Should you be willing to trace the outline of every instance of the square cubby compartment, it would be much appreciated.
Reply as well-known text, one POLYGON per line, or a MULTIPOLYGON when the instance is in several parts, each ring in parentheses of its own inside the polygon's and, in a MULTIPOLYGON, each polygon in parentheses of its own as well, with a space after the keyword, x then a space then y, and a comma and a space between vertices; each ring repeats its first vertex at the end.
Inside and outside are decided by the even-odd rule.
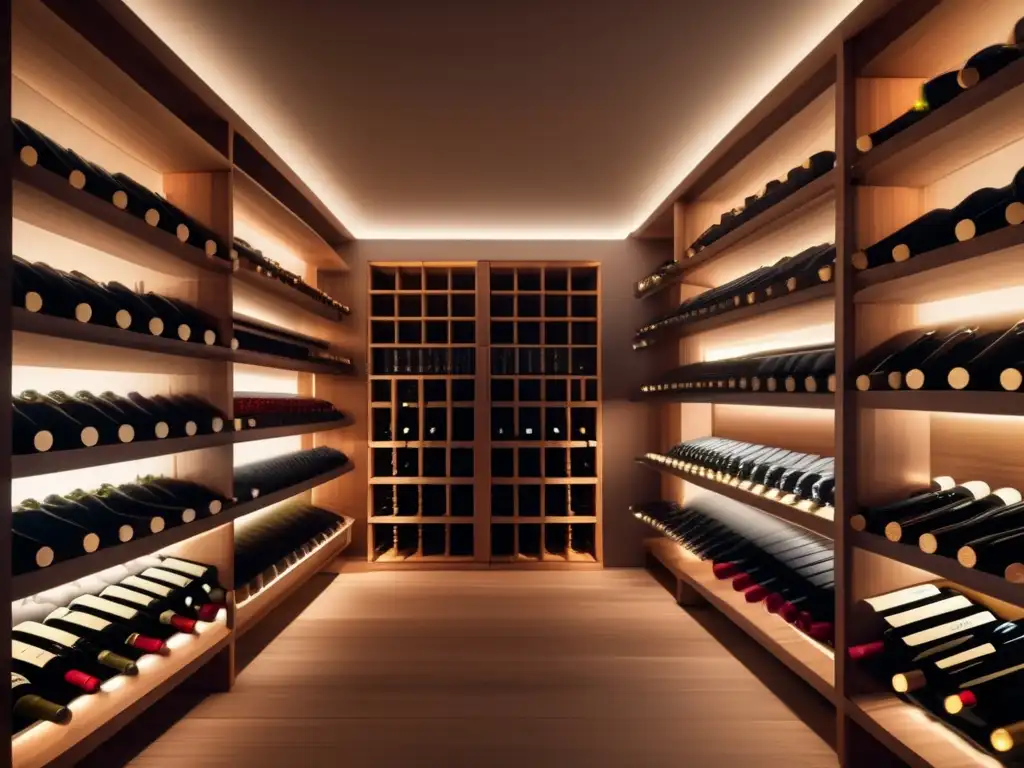
POLYGON ((542 440, 541 409, 534 407, 520 407, 518 414, 518 424, 517 439, 523 441, 537 441, 542 440))
POLYGON ((492 524, 491 529, 491 556, 497 558, 511 558, 515 553, 515 526, 511 524, 492 524))
POLYGON ((596 558, 596 526, 592 523, 573 523, 570 527, 569 546, 571 551, 576 553, 588 555, 596 558))
POLYGON ((544 400, 550 402, 566 402, 569 400, 568 385, 568 381, 561 379, 546 380, 544 388, 544 400))
POLYGON ((565 322, 545 322, 544 327, 544 344, 549 346, 552 345, 565 345, 569 343, 569 324, 565 322))
POLYGON ((562 478, 567 477, 568 468, 567 465, 567 452, 565 448, 545 448, 545 477, 550 478, 562 478))
POLYGON ((388 290, 392 291, 396 289, 397 285, 397 275, 394 269, 374 267, 371 270, 371 290, 388 290))
POLYGON ((374 375, 390 375, 396 373, 396 351, 391 348, 376 348, 372 350, 371 359, 371 373, 374 375))
POLYGON ((570 398, 572 402, 581 402, 591 400, 588 396, 585 379, 572 379, 570 382, 570 398))
POLYGON ((571 448, 571 476, 575 478, 587 478, 596 477, 596 449, 592 448, 571 448))
POLYGON ((449 554, 456 557, 472 557, 474 553, 474 528, 472 524, 454 524, 449 526, 450 547, 449 554))
POLYGON ((401 441, 414 441, 420 439, 419 423, 420 417, 420 409, 413 404, 408 404, 402 403, 397 410, 395 434, 394 440, 401 441))
POLYGON ((491 336, 490 341, 492 345, 510 345, 514 343, 514 335, 515 323, 507 321, 499 321, 491 320, 491 336))
POLYGON ((592 516, 596 515, 596 492, 597 486, 594 484, 581 484, 569 486, 569 511, 571 515, 588 516, 592 516))
POLYGON ((547 318, 564 318, 569 316, 568 307, 568 297, 564 295, 546 295, 544 298, 544 316, 547 318))
POLYGON ((378 557, 394 549, 396 530, 397 526, 382 524, 371 526, 372 536, 372 542, 374 557, 378 557))
POLYGON ((515 297, 512 295, 491 295, 490 300, 492 317, 497 318, 511 318, 515 313, 515 297))
POLYGON ((397 475, 400 477, 416 477, 420 476, 419 465, 419 449, 415 448, 396 448, 396 463, 397 475))
POLYGON ((396 382, 396 389, 397 399, 399 406, 406 405, 417 406, 419 401, 419 381, 413 381, 403 380, 396 382))
POLYGON ((509 517, 513 516, 515 507, 515 492, 516 486, 512 485, 496 484, 491 486, 491 515, 497 517, 509 517))
POLYGON ((510 269, 492 269, 490 276, 490 287, 492 291, 513 291, 515 288, 515 271, 510 269))
POLYGON ((544 524, 544 546, 545 554, 555 558, 564 557, 568 549, 569 541, 569 528, 568 524, 549 523, 544 524))
POLYGON ((517 291, 540 291, 542 286, 542 272, 540 268, 519 268, 517 271, 517 291))
POLYGON ((451 472, 451 477, 456 478, 464 478, 473 477, 475 472, 474 449, 470 448, 450 448, 451 472))
POLYGON ((491 448, 491 475, 495 477, 510 478, 514 476, 514 449, 508 448, 491 448))
POLYGON ((422 290, 423 286, 422 279, 422 270, 417 267, 412 267, 408 268, 400 268, 398 272, 398 286, 399 290, 422 290))
POLYGON ((572 375, 597 376, 597 349, 592 347, 585 347, 571 349, 572 375))
POLYGON ((390 485, 372 485, 372 505, 371 514, 376 517, 383 516, 391 516, 395 514, 396 498, 396 486, 390 485))
POLYGON ((571 409, 571 418, 572 440, 597 440, 597 412, 596 408, 586 407, 576 407, 571 409))
POLYGON ((418 515, 420 511, 420 505, 419 486, 411 484, 396 485, 396 500, 395 511, 396 515, 404 517, 414 517, 418 515))
POLYGON ((597 322, 573 322, 571 328, 573 345, 597 345, 597 322))
POLYGON ((375 441, 389 441, 393 440, 392 424, 392 410, 389 408, 372 408, 372 439, 375 441))
POLYGON ((465 294, 453 294, 450 298, 451 312, 451 316, 455 318, 471 318, 475 316, 476 312, 476 299, 475 295, 465 294))
POLYGON ((447 513, 447 486, 442 484, 429 484, 421 486, 421 514, 424 516, 436 517, 443 516, 447 513))
POLYGON ((422 473, 424 477, 441 478, 448 476, 447 457, 447 449, 443 448, 423 448, 423 468, 422 473))
POLYGON ((514 408, 508 407, 492 407, 491 412, 491 439, 496 442, 507 441, 515 440, 515 412, 514 408))
POLYGON ((448 411, 446 407, 432 407, 424 409, 423 439, 427 441, 443 441, 447 440, 447 431, 448 411))
POLYGON ((448 270, 445 268, 425 268, 425 289, 428 291, 447 291, 449 287, 448 282, 448 270))
POLYGON ((512 375, 516 374, 516 349, 508 347, 491 347, 491 371, 492 375, 512 375))
POLYGON ((426 316, 430 318, 447 318, 449 315, 449 307, 448 296, 445 294, 430 294, 425 296, 426 302, 426 316))
POLYGON ((371 295, 371 316, 377 318, 392 318, 396 316, 396 295, 371 295))
POLYGON ((428 344, 445 344, 449 343, 449 335, 448 337, 449 326, 447 320, 432 320, 425 323, 426 330, 425 341, 428 344))
POLYGON ((443 524, 426 524, 421 527, 422 540, 422 554, 424 557, 435 556, 443 556, 446 552, 446 526, 443 524))
POLYGON ((587 379, 584 383, 584 388, 585 400, 591 402, 598 402, 598 379, 591 379, 587 379))
POLYGON ((390 404, 392 399, 392 382, 388 380, 373 380, 371 383, 371 397, 373 402, 378 403, 386 403, 390 404))
POLYGON ((566 409, 563 407, 549 407, 544 410, 545 426, 545 439, 555 441, 565 441, 570 440, 566 414, 566 409))
POLYGON ((473 291, 476 287, 475 273, 474 269, 455 268, 451 269, 450 284, 451 289, 455 291, 473 291))
POLYGON ((398 556, 405 558, 416 556, 420 550, 420 526, 416 524, 395 525, 395 543, 398 556))
POLYGON ((518 398, 520 403, 538 402, 541 400, 542 380, 538 379, 520 379, 518 382, 518 398))
POLYGON ((535 559, 540 558, 542 544, 541 539, 541 524, 528 523, 530 524, 518 524, 518 554, 523 557, 535 559))
POLYGON ((444 404, 447 400, 447 388, 448 382, 443 379, 428 379, 423 382, 423 399, 425 404, 444 404))
POLYGON ((522 484, 517 486, 517 511, 519 516, 526 517, 539 517, 541 514, 541 486, 538 484, 522 484))
POLYGON ((545 516, 559 517, 568 515, 568 493, 570 486, 564 485, 546 485, 544 488, 544 512, 545 516))
POLYGON ((473 407, 452 407, 452 426, 450 439, 455 442, 466 442, 474 440, 475 410, 473 407))
POLYGON ((566 375, 569 373, 570 361, 569 349, 564 347, 544 348, 544 370, 547 375, 566 375))
POLYGON ((372 452, 373 459, 372 474, 373 477, 390 477, 395 474, 394 453, 394 449, 390 448, 374 448, 372 452))
POLYGON ((597 318, 597 297, 592 295, 573 295, 571 298, 571 316, 574 318, 597 318))
POLYGON ((394 321, 379 321, 375 320, 371 322, 371 344, 388 344, 395 343, 396 337, 396 330, 394 321))
POLYGON ((541 344, 541 323, 532 321, 521 321, 516 323, 516 332, 517 336, 516 343, 520 345, 537 345, 541 344))
POLYGON ((466 484, 450 485, 450 515, 458 517, 472 517, 474 514, 475 503, 474 496, 475 489, 473 485, 466 484))
POLYGON ((504 403, 513 402, 515 399, 515 380, 510 378, 503 379, 495 378, 491 378, 491 401, 504 403))
POLYGON ((451 400, 456 403, 475 402, 475 382, 471 380, 461 379, 456 379, 451 382, 451 387, 452 393, 451 400))
POLYGON ((536 347, 532 348, 520 348, 517 350, 518 356, 518 373, 521 375, 540 375, 544 373, 542 365, 542 349, 536 347))
POLYGON ((598 278, 597 273, 597 267, 573 267, 571 277, 572 284, 571 286, 573 291, 596 291, 598 278))
POLYGON ((518 477, 523 478, 541 478, 541 448, 518 448, 518 477))
POLYGON ((419 295, 399 294, 398 301, 399 317, 414 318, 418 318, 423 315, 422 302, 422 297, 419 295))
POLYGON ((547 291, 566 291, 569 287, 569 274, 568 269, 560 268, 546 268, 544 271, 544 289, 547 291))
POLYGON ((517 314, 519 318, 540 318, 542 315, 542 304, 540 295, 532 294, 521 294, 516 296, 516 300, 517 314))
POLYGON ((475 333, 475 321, 451 321, 451 343, 458 344, 472 344, 476 342, 475 333))
POLYGON ((418 344, 423 342, 423 324, 417 320, 415 321, 400 321, 398 324, 398 342, 402 344, 418 344))

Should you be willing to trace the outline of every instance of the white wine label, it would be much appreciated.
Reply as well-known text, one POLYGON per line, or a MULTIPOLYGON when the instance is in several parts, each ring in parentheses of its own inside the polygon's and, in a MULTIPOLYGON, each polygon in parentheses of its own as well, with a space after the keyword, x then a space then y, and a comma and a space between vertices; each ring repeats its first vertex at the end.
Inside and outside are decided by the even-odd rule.
POLYGON ((127 310, 121 309, 116 312, 115 317, 115 321, 119 328, 124 329, 130 328, 132 320, 131 315, 127 310))
POLYGON ((24 685, 31 685, 31 683, 28 679, 21 675, 17 673, 11 672, 11 684, 12 690, 24 685))
POLYGON ((898 613, 885 617, 885 621, 892 627, 899 628, 917 622, 945 614, 957 610, 968 608, 973 604, 967 597, 960 595, 931 603, 921 607, 898 613))
POLYGON ((873 598, 866 599, 863 601, 876 611, 881 612, 890 610, 906 604, 930 597, 939 596, 940 588, 932 584, 925 584, 903 589, 873 598))
POLYGON ((913 656, 912 661, 917 662, 945 653, 975 640, 974 635, 969 635, 956 638, 948 642, 933 646, 913 656))
POLYGON ((48 625, 29 621, 31 622, 24 622, 14 627, 14 629, 38 637, 48 639, 68 647, 73 647, 80 638, 73 634, 48 625))
POLYGON ((132 587, 135 587, 147 593, 167 597, 171 595, 173 590, 170 588, 148 580, 143 578, 133 576, 122 580, 122 584, 132 587))
POLYGON ((195 577, 202 577, 209 569, 201 565, 179 560, 175 558, 167 558, 163 560, 162 565, 173 570, 191 575, 195 577))
POLYGON ((40 294, 34 291, 30 291, 25 294, 24 307, 30 312, 35 313, 41 311, 43 304, 43 300, 40 294))
POLYGON ((187 436, 195 436, 197 432, 197 426, 194 421, 188 420, 185 425, 185 431, 187 436))
POLYGON ((163 581, 183 588, 189 586, 193 580, 180 574, 160 568, 148 568, 139 575, 148 578, 163 581))
POLYGON ((996 649, 994 645, 988 643, 936 661, 936 666, 940 669, 945 669, 962 664, 975 659, 995 653, 996 649))
POLYGON ((119 586, 115 585, 105 588, 101 593, 101 597, 116 597, 144 607, 151 605, 157 599, 119 586))
POLYGON ((47 618, 59 618, 67 622, 75 624, 81 627, 98 631, 102 631, 111 626, 111 622, 89 614, 77 611, 71 611, 66 608, 59 608, 50 614, 47 618))
POLYGON ((196 517, 196 513, 194 509, 187 508, 182 511, 182 523, 189 523, 194 521, 196 517))
POLYGON ((159 212, 155 209, 147 209, 143 219, 151 226, 155 227, 158 225, 160 218, 159 212))
POLYGON ((967 688, 973 686, 982 684, 1017 672, 1024 669, 1024 664, 1020 664, 1015 666, 1011 667, 965 682, 960 685, 961 688, 967 688))
POLYGON ((909 635, 903 638, 905 644, 912 647, 942 639, 942 638, 993 622, 997 621, 996 617, 988 611, 984 611, 972 616, 909 635))
POLYGON ((160 421, 155 425, 154 432, 158 439, 163 439, 167 437, 169 433, 169 427, 166 422, 160 421))
POLYGON ((126 192, 122 190, 116 190, 112 197, 112 203, 118 208, 122 210, 126 210, 128 203, 128 197, 126 192))
POLYGON ((12 639, 12 658, 18 660, 28 663, 39 668, 43 668, 51 661, 58 657, 54 654, 34 647, 25 643, 12 639))

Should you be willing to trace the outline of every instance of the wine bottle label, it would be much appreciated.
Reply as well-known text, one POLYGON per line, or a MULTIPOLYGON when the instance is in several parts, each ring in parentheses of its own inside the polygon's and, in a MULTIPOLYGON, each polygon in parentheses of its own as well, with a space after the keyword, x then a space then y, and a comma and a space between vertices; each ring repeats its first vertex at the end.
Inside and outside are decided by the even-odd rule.
POLYGON ((157 600, 156 599, 125 588, 116 585, 105 588, 101 593, 102 597, 116 597, 141 606, 147 607, 157 600))
POLYGON ((155 426, 154 430, 155 434, 158 439, 163 439, 167 437, 169 433, 169 427, 166 422, 160 421, 155 426))
POLYGON ((961 595, 942 600, 917 608, 884 617, 885 621, 892 627, 897 628, 938 616, 957 610, 968 608, 973 604, 967 597, 961 595))
POLYGON ((157 317, 153 317, 148 322, 148 328, 151 334, 155 336, 159 336, 163 334, 165 326, 161 318, 157 317))
POLYGON ((72 601, 71 606, 80 605, 92 608, 122 618, 132 620, 138 616, 138 611, 134 609, 103 598, 90 595, 84 595, 72 601))
POLYGON ((53 436, 49 431, 43 430, 36 433, 33 438, 33 444, 36 450, 40 452, 45 452, 50 450, 53 445, 53 436))
POLYGON ((160 517, 153 517, 150 521, 150 529, 152 533, 158 533, 164 530, 166 525, 164 520, 160 517))
POLYGON ((80 190, 84 189, 86 182, 86 178, 83 172, 77 169, 71 171, 68 179, 71 186, 76 189, 80 190))
POLYGON ((151 226, 155 227, 159 224, 160 218, 159 210, 154 209, 148 209, 144 216, 145 221, 151 226))
POLYGON ((29 167, 34 167, 38 162, 38 152, 33 146, 23 146, 19 152, 19 157, 22 163, 29 167))
POLYGON ((98 430, 94 427, 88 426, 81 429, 80 437, 82 444, 87 447, 93 447, 98 443, 99 437, 98 430))
POLYGON ((86 303, 80 303, 76 305, 74 312, 75 317, 78 322, 87 323, 89 322, 92 316, 92 309, 90 305, 86 303))
POLYGON ((195 436, 197 432, 197 426, 194 421, 188 420, 185 425, 185 431, 187 436, 195 436))
POLYGON ((215 344, 216 339, 216 335, 214 331, 210 330, 205 330, 203 334, 203 340, 206 345, 211 345, 215 344))
POLYGON ((196 518, 196 513, 194 509, 187 508, 182 511, 182 519, 183 523, 188 523, 193 522, 196 518))
POLYGON ((177 329, 177 333, 180 340, 184 341, 188 341, 191 335, 191 331, 190 327, 186 324, 179 324, 177 329))
POLYGON ((18 673, 12 672, 11 675, 11 683, 12 691, 18 687, 26 685, 31 685, 31 682, 26 678, 18 673))
POLYGON ((189 236, 189 228, 184 223, 179 223, 176 227, 176 235, 180 242, 184 243, 188 240, 189 236))
POLYGON ((147 593, 159 595, 163 597, 169 597, 174 591, 170 588, 140 577, 133 576, 123 579, 121 583, 127 586, 134 587, 147 593))
POLYGON ((98 535, 94 533, 88 533, 83 537, 82 542, 84 551, 91 554, 99 549, 100 539, 98 535))
POLYGON ((212 421, 211 427, 213 432, 218 433, 222 431, 224 424, 223 420, 219 417, 214 417, 212 421))
POLYGON ((905 644, 912 647, 942 639, 942 638, 997 621, 996 617, 988 611, 983 611, 970 617, 935 627, 930 629, 908 635, 903 638, 905 644))
POLYGON ((115 317, 115 321, 119 328, 124 329, 128 329, 131 325, 132 320, 131 315, 127 310, 122 309, 117 311, 115 317))
POLYGON ((142 572, 140 576, 164 581, 182 588, 188 587, 194 580, 173 572, 159 568, 149 568, 142 572))
POLYGON ((50 640, 64 646, 73 647, 77 643, 80 638, 71 633, 56 628, 48 625, 29 621, 31 622, 24 622, 14 627, 13 629, 38 637, 50 640))
POLYGON ((34 313, 41 311, 43 304, 43 300, 40 294, 34 291, 30 291, 25 294, 24 305, 25 309, 34 313))
POLYGON ((104 631, 107 627, 111 626, 111 622, 92 615, 76 611, 72 611, 66 608, 59 608, 50 614, 47 618, 61 619, 67 622, 89 629, 97 631, 104 631))
POLYGON ((134 429, 130 424, 123 424, 118 427, 118 438, 123 443, 128 443, 133 441, 135 436, 134 429))
POLYGON ((206 567, 174 558, 164 558, 162 565, 173 570, 188 574, 195 577, 203 577, 210 569, 206 567))
POLYGON ((57 658, 56 654, 48 652, 17 640, 12 639, 12 658, 18 660, 28 663, 39 668, 44 668, 51 661, 57 658))
POLYGON ((118 527, 118 538, 121 543, 125 543, 132 540, 134 536, 134 529, 129 525, 123 525, 118 527))
POLYGON ((946 669, 955 666, 992 654, 996 652, 995 646, 989 643, 962 652, 936 661, 936 667, 940 669, 946 669))
POLYGON ((864 599, 865 603, 878 612, 888 611, 903 605, 939 595, 941 590, 933 584, 925 584, 903 589, 873 598, 864 599))
POLYGON ((126 210, 128 203, 128 197, 126 192, 122 190, 116 190, 112 197, 112 203, 118 208, 122 210, 126 210))

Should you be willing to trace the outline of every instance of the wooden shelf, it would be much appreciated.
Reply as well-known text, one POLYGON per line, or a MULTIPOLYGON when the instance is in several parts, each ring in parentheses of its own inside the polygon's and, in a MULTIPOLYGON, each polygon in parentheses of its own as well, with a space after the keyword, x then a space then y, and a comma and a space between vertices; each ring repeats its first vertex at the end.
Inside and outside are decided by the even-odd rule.
POLYGON ((249 350, 239 350, 231 351, 231 361, 235 363, 301 372, 316 373, 340 376, 354 376, 356 372, 354 364, 349 364, 296 359, 249 350))
POLYGON ((475 556, 469 555, 422 555, 418 554, 406 555, 402 555, 392 549, 373 558, 371 562, 384 564, 389 563, 436 563, 440 564, 459 563, 472 563, 476 562, 475 556))
POLYGON ((425 515, 421 514, 413 515, 384 515, 372 514, 368 519, 369 524, 386 524, 391 525, 414 524, 442 524, 473 523, 473 517, 466 515, 425 515))
POLYGON ((343 465, 314 476, 308 479, 282 489, 262 495, 254 499, 239 502, 220 514, 229 513, 231 521, 290 498, 311 489, 329 482, 354 470, 356 465, 350 460, 343 465))
MULTIPOLYGON (((443 485, 473 485, 475 480, 471 477, 419 477, 375 476, 369 478, 369 485, 430 485, 434 484, 443 485)), ((472 521, 471 517, 468 521, 472 521)))
POLYGON ((834 685, 835 671, 834 652, 811 639, 777 616, 770 614, 760 605, 746 603, 732 587, 730 581, 716 579, 709 564, 702 561, 667 538, 654 538, 645 540, 646 550, 667 568, 677 579, 696 592, 732 621, 833 704, 839 700, 834 685))
POLYGON ((910 303, 939 300, 1004 287, 1017 281, 1022 257, 1024 253, 1024 225, 1003 228, 970 240, 956 243, 918 255, 901 263, 893 263, 856 273, 854 281, 856 303, 910 303))
POLYGON ((209 257, 200 249, 180 241, 173 234, 149 225, 144 221, 89 193, 72 187, 68 181, 38 166, 30 167, 15 161, 12 165, 13 189, 13 217, 48 231, 148 268, 165 272, 177 261, 189 266, 191 272, 198 270, 227 274, 232 269, 230 261, 220 257, 209 257))
POLYGON ((348 547, 352 539, 352 531, 355 521, 348 517, 343 517, 344 527, 332 535, 327 542, 321 545, 256 594, 243 602, 236 604, 235 625, 236 638, 241 636, 250 629, 332 560, 348 547))
POLYGON ((670 390, 665 392, 653 393, 642 393, 635 399, 642 402, 677 403, 707 403, 799 408, 829 409, 834 407, 835 397, 833 393, 746 392, 733 390, 670 390))
POLYGON ((237 443, 276 438, 287 436, 324 432, 351 426, 355 421, 346 415, 343 419, 329 420, 302 424, 265 427, 248 428, 231 433, 233 437, 232 442, 237 443))
POLYGON ((833 300, 835 293, 835 283, 828 282, 788 294, 779 298, 721 312, 703 319, 690 322, 672 324, 633 338, 635 342, 648 341, 647 346, 637 347, 637 351, 648 349, 667 340, 687 337, 746 321, 768 314, 776 315, 794 307, 817 301, 833 300))
POLYGON ((636 458, 637 463, 665 474, 681 478, 687 482, 759 510, 784 521, 801 527, 830 539, 834 538, 835 526, 833 520, 813 514, 762 496, 671 467, 646 458, 636 458))
POLYGON ((73 713, 73 720, 67 725, 36 723, 12 739, 12 765, 16 768, 42 768, 46 766, 72 766, 127 725, 136 717, 194 674, 217 654, 229 646, 231 633, 222 617, 216 622, 199 624, 199 635, 177 635, 169 641, 173 651, 167 656, 148 655, 138 662, 139 673, 136 677, 119 676, 104 684, 102 692, 77 698, 69 706, 73 713))
POLYGON ((1021 138, 1021 126, 1024 122, 1024 60, 1018 60, 963 93, 951 102, 862 156, 853 169, 854 178, 862 184, 898 187, 925 187, 980 158, 1021 138))
POLYGON ((347 315, 338 309, 325 305, 302 292, 274 278, 258 273, 253 265, 246 261, 239 260, 239 268, 233 273, 232 279, 250 286, 269 296, 279 299, 291 309, 297 309, 333 322, 342 322, 347 315))
POLYGON ((954 391, 950 390, 928 391, 899 390, 892 391, 881 390, 856 393, 856 401, 859 408, 940 412, 995 415, 1020 416, 1024 411, 1024 394, 1016 392, 954 391))
POLYGON ((863 695, 845 702, 847 714, 869 733, 911 768, 1003 768, 1003 764, 979 750, 945 725, 931 718, 925 711, 906 702, 891 694, 863 695))
POLYGON ((927 554, 914 545, 892 542, 883 536, 851 530, 846 532, 855 547, 884 556, 895 561, 932 573, 980 593, 985 594, 1013 605, 1024 607, 1024 585, 1013 583, 1000 576, 961 566, 957 559, 927 554))

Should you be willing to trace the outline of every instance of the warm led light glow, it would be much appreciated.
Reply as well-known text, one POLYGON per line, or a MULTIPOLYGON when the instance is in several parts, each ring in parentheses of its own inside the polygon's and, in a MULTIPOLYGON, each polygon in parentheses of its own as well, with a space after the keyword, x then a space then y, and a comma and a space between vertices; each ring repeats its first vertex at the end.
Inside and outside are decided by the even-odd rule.
POLYGON ((994 317, 1019 311, 1024 304, 1024 286, 1011 286, 984 292, 966 295, 917 305, 916 315, 917 325, 947 324, 987 317, 994 317))
POLYGON ((233 384, 235 392, 262 392, 299 395, 299 374, 298 372, 235 364, 233 372, 233 384))
POLYGON ((719 346, 709 346, 704 349, 704 361, 708 362, 739 357, 767 351, 782 350, 816 344, 826 344, 834 341, 834 326, 830 324, 819 324, 790 331, 774 333, 745 341, 741 344, 730 344, 719 346))
POLYGON ((11 500, 13 504, 29 498, 41 499, 50 494, 62 495, 79 488, 86 491, 94 489, 105 483, 115 484, 134 482, 138 477, 151 474, 156 475, 175 476, 175 463, 173 455, 155 457, 128 462, 117 463, 36 476, 13 479, 11 483, 11 500))
POLYGON ((291 435, 268 440, 257 440, 243 443, 239 443, 234 446, 234 460, 233 465, 237 467, 246 464, 271 458, 295 451, 302 450, 302 435, 291 435))
POLYGON ((234 235, 249 243, 254 249, 260 251, 264 256, 277 262, 284 268, 305 278, 307 265, 301 254, 295 251, 291 246, 277 238, 265 227, 242 216, 236 216, 233 223, 234 235))

